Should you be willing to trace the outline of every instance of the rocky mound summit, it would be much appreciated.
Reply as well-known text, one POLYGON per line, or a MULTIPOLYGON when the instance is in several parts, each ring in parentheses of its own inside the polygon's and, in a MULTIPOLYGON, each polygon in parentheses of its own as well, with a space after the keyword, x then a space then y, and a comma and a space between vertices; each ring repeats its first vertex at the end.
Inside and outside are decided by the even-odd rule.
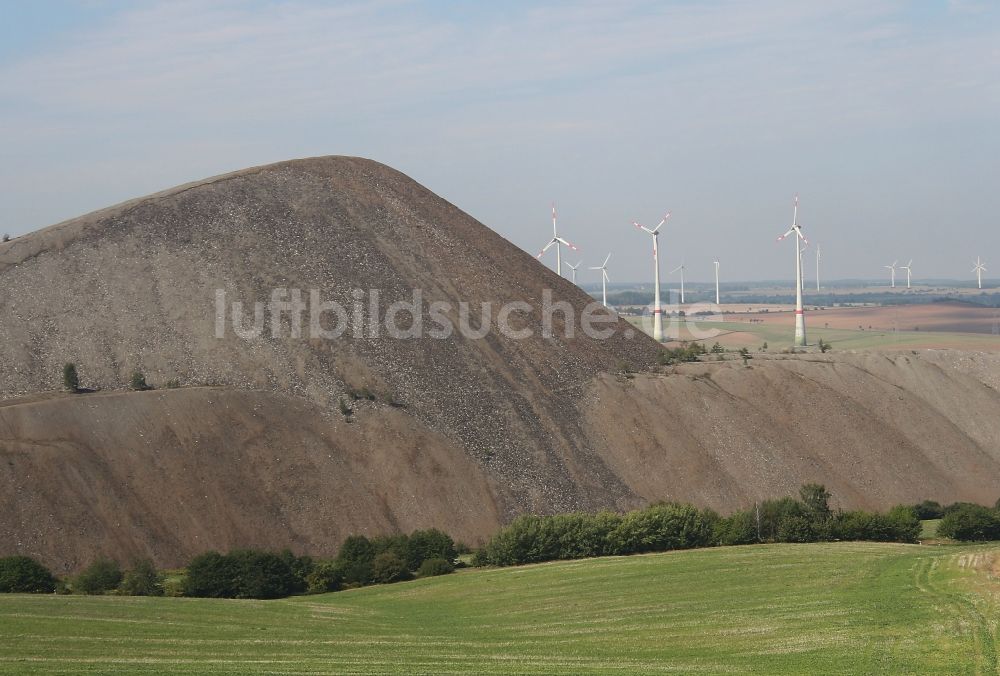
POLYGON ((802 481, 826 481, 849 506, 881 506, 907 499, 990 499, 1000 469, 997 364, 986 359, 971 372, 943 369, 941 359, 849 356, 710 364, 657 369, 658 344, 614 317, 606 340, 588 335, 578 327, 589 296, 480 223, 395 170, 364 158, 324 157, 256 167, 177 188, 89 214, 0 245, 0 546, 71 570, 99 552, 125 559, 142 554, 172 566, 207 548, 288 546, 320 555, 332 553, 344 535, 438 526, 473 542, 519 513, 629 507, 664 498, 687 499, 724 510, 793 489, 802 481), (420 331, 413 313, 396 308, 404 338, 373 330, 371 317, 412 302, 420 293, 420 331), (65 362, 75 362, 89 394, 58 394, 65 362), (155 391, 128 392, 132 372, 141 371, 155 391), (546 296, 557 304, 551 337, 543 335, 546 296), (339 304, 313 324, 312 291, 321 302, 339 304), (514 301, 507 331, 499 329, 499 309, 514 301), (462 303, 469 307, 469 331, 460 331, 462 303), (492 304, 489 327, 479 319, 484 302, 492 304), (575 315, 573 336, 564 327, 567 310, 575 315), (433 330, 447 324, 455 329, 445 337, 433 330), (296 293, 306 308, 297 322, 296 293), (641 374, 623 377, 623 364, 641 374))

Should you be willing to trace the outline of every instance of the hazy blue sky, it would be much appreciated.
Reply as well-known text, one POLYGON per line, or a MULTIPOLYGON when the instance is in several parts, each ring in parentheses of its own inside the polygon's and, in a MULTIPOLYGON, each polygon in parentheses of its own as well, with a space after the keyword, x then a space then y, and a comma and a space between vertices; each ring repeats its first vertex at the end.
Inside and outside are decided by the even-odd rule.
POLYGON ((505 3, 425 2, 20 2, 0 0, 0 229, 18 234, 161 188, 243 167, 302 156, 345 154, 372 157, 400 169, 534 254, 549 237, 549 202, 557 201, 562 235, 579 245, 586 265, 597 265, 610 250, 613 281, 650 279, 649 239, 630 225, 632 219, 655 223, 667 208, 674 214, 663 238, 665 272, 684 258, 691 279, 709 280, 714 256, 719 256, 725 279, 786 279, 793 273, 791 243, 774 241, 790 222, 792 194, 801 193, 803 228, 822 247, 825 274, 837 277, 875 277, 892 260, 914 258, 914 276, 966 277, 977 253, 1000 271, 1000 2, 856 0, 852 1, 505 3))

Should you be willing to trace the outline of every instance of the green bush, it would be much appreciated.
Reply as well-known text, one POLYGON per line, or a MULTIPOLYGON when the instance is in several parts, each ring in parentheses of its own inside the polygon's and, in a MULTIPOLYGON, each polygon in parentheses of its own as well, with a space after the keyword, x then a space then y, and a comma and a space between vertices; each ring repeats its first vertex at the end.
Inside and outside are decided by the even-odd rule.
POLYGON ((147 383, 144 374, 138 370, 134 370, 130 378, 130 389, 137 391, 144 391, 152 389, 147 383))
POLYGON ((119 588, 122 594, 133 596, 164 596, 163 578, 149 559, 143 559, 135 562, 130 570, 125 573, 119 588))
POLYGON ((830 494, 823 485, 819 484, 809 483, 801 486, 799 492, 801 501, 807 511, 807 516, 814 521, 824 521, 831 516, 831 511, 829 505, 830 494))
POLYGON ((392 550, 387 550, 376 555, 372 565, 372 578, 374 582, 386 584, 406 580, 411 578, 411 574, 404 558, 392 550))
POLYGON ((25 556, 15 556, 0 558, 0 593, 50 593, 55 590, 57 582, 51 572, 44 566, 32 558, 25 556))
POLYGON ((780 499, 763 501, 759 507, 761 540, 766 541, 779 541, 779 530, 781 523, 788 519, 798 517, 808 518, 809 513, 806 507, 800 502, 790 497, 780 498, 780 499))
POLYGON ((198 556, 190 562, 183 592, 187 596, 217 598, 241 598, 268 599, 284 597, 305 589, 305 581, 295 573, 289 559, 281 554, 251 550, 236 550, 224 555, 212 551, 198 556))
POLYGON ((116 589, 122 581, 123 575, 120 565, 115 561, 103 557, 96 560, 76 577, 74 583, 74 590, 90 595, 98 595, 116 589))
POLYGON ((630 512, 625 515, 618 526, 609 536, 614 553, 625 554, 682 549, 712 545, 713 525, 712 519, 690 505, 671 503, 653 505, 647 509, 630 512))
POLYGON ((729 516, 721 518, 716 522, 714 530, 714 541, 720 545, 738 545, 758 543, 756 520, 754 513, 746 511, 740 511, 729 516))
POLYGON ((918 519, 924 520, 939 519, 945 515, 942 506, 937 501, 926 500, 913 506, 913 508, 918 519))
POLYGON ((183 584, 183 592, 184 596, 212 598, 235 598, 237 594, 235 585, 236 571, 236 562, 231 558, 217 552, 211 551, 197 556, 189 563, 186 577, 183 584))
POLYGON ((429 558, 422 561, 417 574, 421 577, 428 577, 444 575, 454 572, 454 566, 451 561, 443 558, 429 558))
POLYGON ((813 520, 804 516, 791 516, 782 520, 777 531, 777 538, 778 542, 799 543, 814 542, 818 540, 818 534, 813 520))
POLYGON ((442 531, 435 529, 413 531, 408 538, 406 553, 407 564, 410 570, 418 570, 425 560, 432 559, 443 559, 450 562, 457 557, 457 548, 452 538, 442 531))
POLYGON ((79 391, 80 382, 75 364, 71 363, 66 363, 63 368, 63 381, 65 389, 71 392, 75 393, 79 391))
POLYGON ((347 537, 341 547, 336 558, 336 562, 346 584, 361 585, 369 584, 372 580, 373 564, 376 553, 375 547, 371 541, 364 536, 358 535, 347 537))
POLYGON ((894 537, 894 541, 916 543, 922 530, 922 526, 914 508, 909 506, 900 505, 890 509, 886 516, 890 523, 893 530, 894 537))
POLYGON ((671 365, 679 363, 698 361, 700 356, 706 354, 707 351, 703 344, 695 342, 693 343, 683 343, 680 347, 674 348, 663 348, 658 356, 658 360, 661 365, 671 365))
POLYGON ((859 510, 840 513, 832 520, 831 533, 835 539, 861 541, 894 542, 915 542, 921 530, 920 523, 911 507, 901 506, 892 509, 887 515, 859 510))
POLYGON ((338 566, 333 562, 321 562, 313 566, 313 568, 306 578, 307 588, 308 593, 313 594, 330 592, 340 590, 343 580, 343 576, 338 566))
POLYGON ((987 541, 1000 539, 1000 514, 995 510, 983 506, 972 504, 963 504, 947 512, 938 526, 938 535, 964 541, 987 541))

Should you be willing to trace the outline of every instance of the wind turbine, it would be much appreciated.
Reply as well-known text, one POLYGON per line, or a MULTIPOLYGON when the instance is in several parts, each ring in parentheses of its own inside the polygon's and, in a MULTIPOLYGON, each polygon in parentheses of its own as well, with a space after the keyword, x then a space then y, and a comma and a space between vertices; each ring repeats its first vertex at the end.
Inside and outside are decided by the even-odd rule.
POLYGON ((571 270, 571 279, 574 284, 576 283, 576 272, 579 267, 582 263, 581 259, 575 266, 571 264, 567 263, 567 265, 571 270))
POLYGON ((796 237, 795 253, 796 269, 796 278, 795 282, 796 288, 795 331, 794 345, 799 346, 806 346, 806 338, 802 291, 802 269, 799 242, 807 242, 797 221, 798 195, 796 195, 793 204, 793 223, 787 232, 777 238, 779 242, 794 233, 796 237))
POLYGON ((685 304, 685 285, 684 276, 685 266, 682 262, 679 266, 670 272, 670 274, 673 274, 680 270, 680 278, 681 282, 680 293, 680 300, 681 304, 685 304))
MULTIPOLYGON (((801 246, 799 250, 800 260, 800 267, 802 264, 802 256, 808 247, 808 242, 804 242, 801 246)), ((804 267, 802 277, 800 281, 800 285, 803 292, 804 292, 805 288, 804 271, 804 267)))
POLYGON ((820 268, 821 252, 820 247, 821 246, 817 245, 816 250, 816 287, 817 291, 820 291, 820 268))
POLYGON ((977 278, 978 288, 982 289, 982 272, 987 269, 984 263, 980 259, 977 255, 975 266, 972 271, 977 274, 977 278))
POLYGON ((554 245, 556 245, 557 267, 557 274, 562 277, 561 266, 561 245, 565 245, 575 251, 579 249, 576 246, 558 236, 556 226, 556 209, 553 202, 552 209, 553 237, 545 246, 536 257, 540 259, 547 250, 554 245))
POLYGON ((662 318, 662 312, 660 300, 660 288, 658 250, 658 231, 666 222, 670 216, 670 212, 667 213, 656 227, 652 229, 647 228, 633 220, 634 225, 652 236, 653 240, 654 280, 653 339, 661 343, 663 339, 662 318))
POLYGON ((715 277, 716 299, 716 305, 720 305, 719 280, 719 272, 720 262, 717 260, 714 261, 715 277))
POLYGON ((890 270, 891 278, 891 288, 895 288, 895 277, 896 267, 898 260, 889 265, 883 267, 890 270))
POLYGON ((903 266, 900 266, 900 268, 906 270, 907 274, 907 289, 911 289, 911 274, 912 260, 911 258, 907 265, 903 266))
POLYGON ((606 285, 609 280, 606 267, 612 253, 609 253, 602 265, 598 267, 590 267, 589 270, 598 270, 602 271, 602 301, 605 307, 607 307, 607 300, 606 285))

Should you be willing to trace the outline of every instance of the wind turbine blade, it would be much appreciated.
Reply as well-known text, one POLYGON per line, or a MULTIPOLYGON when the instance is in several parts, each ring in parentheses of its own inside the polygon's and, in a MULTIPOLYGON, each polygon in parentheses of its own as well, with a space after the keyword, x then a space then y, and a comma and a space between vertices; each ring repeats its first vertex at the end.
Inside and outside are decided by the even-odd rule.
POLYGON ((635 221, 632 222, 635 226, 648 233, 653 234, 654 231, 649 229, 635 221))
POLYGON ((790 228, 789 230, 782 235, 777 238, 777 241, 781 241, 791 234, 795 231, 795 228, 790 228))
POLYGON ((670 271, 670 274, 673 274, 682 269, 683 266, 679 266, 674 269, 670 271))
POLYGON ((659 224, 650 232, 654 234, 664 225, 671 216, 671 212, 667 212, 659 224))
POLYGON ((602 265, 602 267, 606 266, 610 258, 611 254, 610 252, 602 265))
POLYGON ((606 270, 602 268, 603 276, 604 280, 606 281, 610 281, 610 278, 606 270))
POLYGON ((572 244, 566 240, 560 237, 556 237, 554 241, 557 241, 567 246, 572 250, 576 251, 579 250, 578 247, 572 244))
POLYGON ((536 257, 536 258, 540 258, 552 245, 556 243, 556 239, 553 239, 546 245, 536 257))
POLYGON ((552 214, 553 232, 554 238, 557 234, 556 227, 556 219, 557 217, 556 212, 556 208, 554 202, 552 204, 552 214))
POLYGON ((600 267, 590 267, 586 269, 593 270, 601 270, 604 268, 600 267))

